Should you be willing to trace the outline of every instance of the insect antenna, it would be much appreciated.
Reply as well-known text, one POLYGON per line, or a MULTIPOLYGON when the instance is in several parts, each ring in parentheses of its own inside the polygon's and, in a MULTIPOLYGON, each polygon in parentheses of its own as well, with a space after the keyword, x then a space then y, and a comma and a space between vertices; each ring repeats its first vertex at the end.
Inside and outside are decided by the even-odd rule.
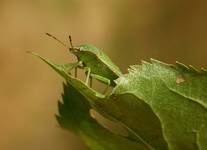
POLYGON ((69 35, 69 40, 71 47, 72 48, 73 48, 72 39, 71 35, 69 35))
POLYGON ((69 48, 66 44, 53 35, 49 33, 46 33, 46 35, 52 38, 58 42, 62 45, 67 48, 69 48))

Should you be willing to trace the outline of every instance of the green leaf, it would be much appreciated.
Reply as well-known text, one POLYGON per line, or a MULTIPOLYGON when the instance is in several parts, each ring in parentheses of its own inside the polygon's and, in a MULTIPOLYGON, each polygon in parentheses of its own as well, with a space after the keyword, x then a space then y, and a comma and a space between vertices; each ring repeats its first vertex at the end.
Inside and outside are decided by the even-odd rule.
MULTIPOLYGON (((73 69, 77 67, 79 63, 78 62, 75 62, 75 63, 67 63, 67 64, 59 65, 60 68, 63 68, 64 71, 68 73, 73 69)), ((58 66, 58 65, 57 66, 58 66)))
POLYGON ((150 106, 152 110, 159 119, 162 125, 162 131, 167 142, 170 150, 182 150, 180 149, 196 150, 198 149, 203 150, 207 149, 206 145, 207 137, 207 72, 203 70, 198 71, 192 67, 187 67, 180 63, 178 63, 175 65, 169 65, 152 59, 152 63, 145 62, 141 65, 132 66, 129 70, 129 74, 122 77, 117 80, 117 86, 114 90, 113 94, 114 96, 122 94, 132 94, 150 106))
POLYGON ((146 149, 145 145, 144 145, 140 142, 141 143, 136 142, 112 133, 107 130, 97 123, 97 121, 92 118, 89 113, 91 107, 88 101, 83 95, 69 84, 64 84, 64 93, 62 97, 63 102, 58 102, 59 114, 58 116, 57 114, 57 119, 60 125, 64 128, 74 132, 80 136, 91 150, 118 150, 122 149, 139 150, 146 149))
MULTIPOLYGON (((43 61, 47 64, 60 75, 71 85, 78 90, 86 97, 89 99, 87 100, 102 98, 106 97, 105 96, 89 87, 86 85, 81 81, 75 78, 68 73, 68 70, 74 69, 77 64, 78 63, 69 63, 62 65, 56 64, 51 61, 50 60, 43 57, 38 54, 33 52, 28 52, 33 55, 37 57, 43 61)), ((90 102, 93 103, 93 101, 90 102)))
POLYGON ((108 99, 104 100, 96 100, 95 103, 97 105, 93 106, 104 116, 114 121, 115 122, 121 123, 125 129, 129 132, 129 136, 125 138, 131 139, 138 142, 140 141, 145 145, 147 149, 152 150, 159 149, 163 150, 167 150, 168 148, 167 144, 163 136, 162 131, 161 123, 159 119, 148 104, 144 101, 138 98, 133 94, 129 93, 119 94, 118 93, 110 96, 108 99))
MULTIPOLYGON (((44 58, 36 54, 34 55, 38 57, 45 62, 50 66, 58 73, 63 77, 67 80, 66 81, 75 89, 71 92, 74 93, 78 91, 89 103, 91 107, 97 110, 102 114, 106 116, 117 123, 122 123, 123 127, 129 132, 129 136, 127 137, 121 137, 123 138, 130 143, 131 142, 133 141, 137 143, 140 150, 150 149, 154 149, 156 147, 149 144, 146 139, 142 137, 143 135, 149 137, 149 140, 153 139, 154 141, 158 141, 154 144, 159 143, 156 145, 163 149, 166 149, 166 145, 161 133, 160 132, 160 125, 159 121, 152 111, 151 108, 141 101, 134 96, 132 95, 125 96, 124 101, 117 101, 121 103, 117 103, 117 108, 121 110, 121 111, 124 110, 123 115, 124 113, 123 119, 126 117, 126 120, 122 120, 119 118, 117 118, 121 120, 117 120, 116 115, 120 115, 118 114, 120 113, 112 110, 117 110, 115 108, 116 103, 114 103, 114 97, 110 97, 102 95, 87 86, 82 82, 81 81, 74 78, 65 72, 64 67, 62 67, 53 63, 47 59, 44 58), (148 118, 146 118, 145 123, 139 124, 138 120, 144 120, 139 117, 139 115, 141 116, 143 115, 148 118), (142 132, 141 136, 139 132, 133 129, 132 125, 133 125, 142 132), (135 105, 134 109, 131 109, 130 104, 133 100, 135 105), (152 121, 153 119, 154 123, 148 123, 152 121), (130 121, 130 124, 128 125, 127 121, 130 121), (137 117, 133 118, 132 115, 137 117), (150 138, 149 135, 153 135, 150 138), (112 115, 111 112, 109 111, 112 111, 112 115), (125 106, 127 107, 122 107, 125 106), (139 110, 141 109, 142 111, 139 110), (136 110, 138 111, 133 111, 136 110), (146 113, 148 114, 143 114, 146 113), (143 129, 141 128, 144 127, 143 129), (155 133, 153 132, 156 131, 155 133)), ((59 104, 59 108, 60 112, 62 111, 60 102, 59 104)), ((117 96, 118 99, 123 99, 122 96, 117 96)), ((71 124, 71 126, 74 126, 78 127, 77 124, 71 124)), ((113 143, 116 141, 110 141, 113 143)), ((71 111, 69 108, 67 109, 71 111)), ((136 147, 135 145, 135 149, 137 149, 136 147)), ((64 125, 63 123, 62 126, 64 125)), ((72 129, 71 127, 69 128, 72 129)))
MULTIPOLYGON (((72 77, 63 66, 55 64, 50 61, 35 54, 49 65, 64 78, 65 78, 68 83, 68 85, 64 87, 69 89, 63 93, 70 93, 63 96, 63 104, 59 103, 60 117, 58 117, 61 126, 71 130, 80 135, 85 141, 91 149, 133 149, 168 150, 166 149, 174 150, 207 150, 206 140, 207 142, 207 72, 203 69, 198 71, 191 66, 188 67, 180 63, 173 65, 166 64, 155 60, 150 63, 144 62, 140 65, 131 66, 128 73, 116 80, 117 85, 111 94, 106 96, 101 94, 85 85, 82 81, 72 77), (123 136, 112 133, 98 124, 95 120, 91 118, 88 112, 88 110, 92 108, 96 110, 105 117, 117 123, 121 123, 124 128, 128 131, 128 136, 123 136), (120 139, 125 141, 121 147, 117 147, 117 143, 120 143, 120 139), (76 110, 73 110, 69 104, 71 99, 71 104, 76 110), (78 103, 73 104, 73 100, 78 103), (79 101, 80 100, 84 101, 84 104, 79 101), (77 115, 81 120, 77 119, 77 115), (105 136, 105 132, 107 132, 107 136, 105 136), (103 140, 103 144, 99 142, 103 140), (132 146, 135 142, 135 147, 132 146), (99 126, 97 130, 96 126, 99 126)), ((69 69, 74 67, 70 65, 69 69)))
POLYGON ((69 72, 73 69, 78 66, 78 63, 69 63, 61 65, 57 64, 54 63, 50 61, 50 60, 43 57, 36 53, 28 51, 28 53, 39 58, 47 64, 59 74, 64 78, 67 80, 69 75, 69 72))

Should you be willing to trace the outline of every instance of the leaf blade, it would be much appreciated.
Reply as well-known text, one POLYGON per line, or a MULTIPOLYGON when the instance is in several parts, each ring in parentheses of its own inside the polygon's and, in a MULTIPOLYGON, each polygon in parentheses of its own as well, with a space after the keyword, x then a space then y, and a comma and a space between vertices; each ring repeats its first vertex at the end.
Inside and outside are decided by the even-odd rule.
POLYGON ((139 65, 134 66, 130 69, 129 74, 117 80, 118 85, 114 91, 117 94, 123 93, 127 92, 132 93, 150 105, 153 110, 159 118, 163 126, 163 132, 167 141, 169 145, 169 149, 175 150, 180 149, 199 149, 199 145, 197 141, 197 132, 202 133, 198 131, 200 130, 202 124, 207 125, 207 110, 206 108, 207 98, 206 94, 207 90, 207 79, 206 72, 199 72, 196 70, 185 66, 180 64, 174 65, 169 65, 152 59, 152 63, 146 63, 139 65), (177 82, 177 78, 180 78, 181 75, 184 79, 184 81, 180 83, 177 82))
POLYGON ((79 91, 78 91, 69 84, 64 84, 64 93, 62 97, 63 102, 61 104, 59 101, 59 114, 57 117, 58 123, 59 121, 60 126, 71 131, 73 131, 81 137, 90 149, 95 150, 112 150, 129 149, 127 148, 134 150, 138 149, 143 150, 147 147, 141 143, 142 142, 138 143, 130 140, 112 133, 107 130, 100 125, 90 116, 89 111, 91 108, 90 104, 89 104, 88 100, 86 100, 84 96, 79 93, 79 91))

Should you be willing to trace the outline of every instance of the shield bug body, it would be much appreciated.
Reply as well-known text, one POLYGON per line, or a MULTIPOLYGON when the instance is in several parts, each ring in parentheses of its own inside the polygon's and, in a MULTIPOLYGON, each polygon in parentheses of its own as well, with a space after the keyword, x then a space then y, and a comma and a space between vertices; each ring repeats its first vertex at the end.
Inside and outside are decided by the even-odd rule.
MULTIPOLYGON (((76 56, 79 63, 78 64, 75 68, 77 71, 77 68, 83 68, 86 72, 87 75, 86 80, 86 84, 88 84, 89 79, 95 79, 100 81, 108 85, 109 86, 114 86, 116 85, 114 81, 116 79, 122 75, 122 73, 120 70, 111 60, 102 50, 90 44, 85 44, 78 46, 73 46, 72 43, 71 37, 69 36, 71 48, 70 46, 69 51, 76 56)), ((65 44, 52 35, 47 33, 47 35, 55 39, 65 46, 67 46, 65 44)), ((74 74, 77 74, 77 72, 75 71, 76 73, 74 74)))
POLYGON ((110 59, 103 51, 90 44, 85 44, 83 45, 72 47, 69 49, 77 58, 79 62, 81 62, 86 71, 88 72, 89 76, 107 84, 114 86, 115 86, 114 80, 121 76, 122 74, 120 70, 110 59))

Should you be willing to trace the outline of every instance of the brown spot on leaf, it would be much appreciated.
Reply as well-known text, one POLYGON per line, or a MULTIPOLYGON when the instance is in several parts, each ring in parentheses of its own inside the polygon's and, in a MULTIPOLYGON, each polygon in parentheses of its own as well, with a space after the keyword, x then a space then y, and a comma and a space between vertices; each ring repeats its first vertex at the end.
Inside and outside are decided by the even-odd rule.
POLYGON ((185 82, 185 80, 184 76, 181 75, 176 78, 176 83, 179 84, 185 82))

